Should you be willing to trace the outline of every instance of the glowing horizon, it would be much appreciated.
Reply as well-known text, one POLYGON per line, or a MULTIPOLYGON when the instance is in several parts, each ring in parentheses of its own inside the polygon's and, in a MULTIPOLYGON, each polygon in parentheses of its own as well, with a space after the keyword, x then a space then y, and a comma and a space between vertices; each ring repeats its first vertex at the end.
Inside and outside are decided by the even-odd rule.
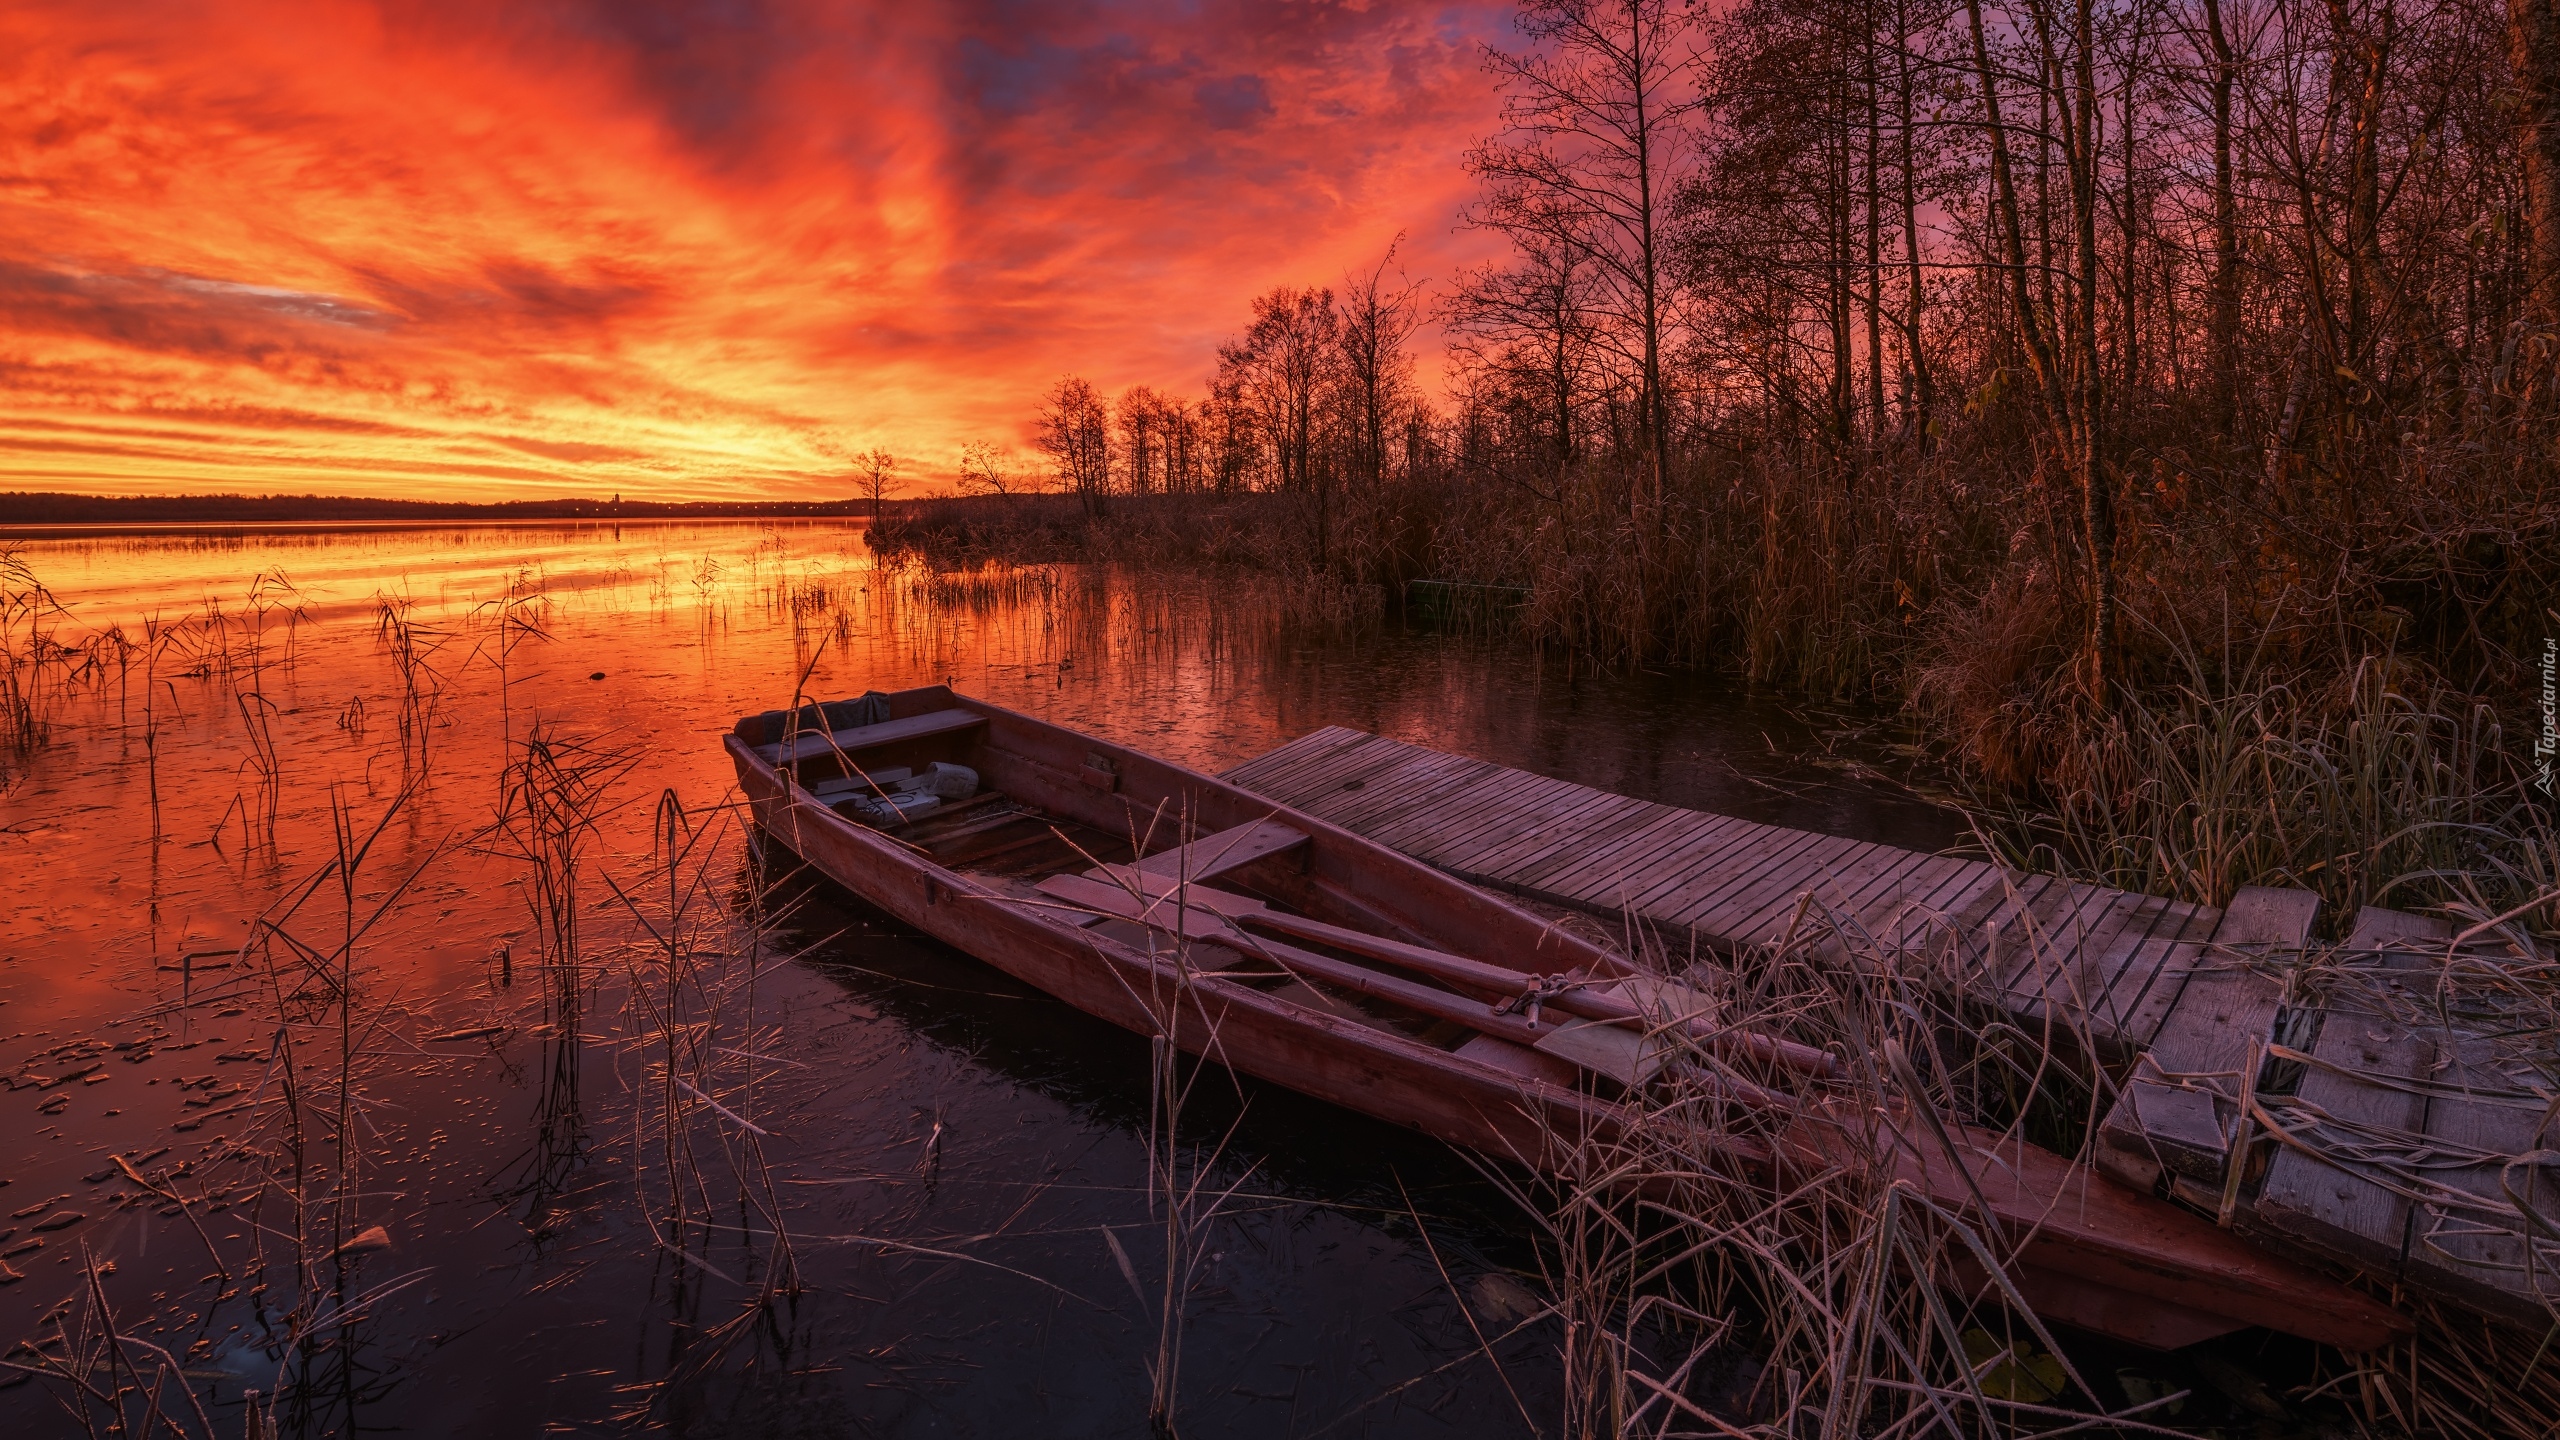
POLYGON ((1506 34, 1507 6, 1076 4, 909 6, 793 0, 534 7, 264 4, 79 6, 38 0, 0 18, 0 490, 322 493, 475 500, 618 492, 631 499, 842 499, 850 454, 882 445, 901 456, 907 494, 942 488, 966 439, 1023 447, 1035 397, 1061 373, 1195 394, 1252 296, 1276 284, 1327 284, 1373 264, 1400 232, 1407 273, 1437 279, 1487 245, 1451 225, 1470 188, 1459 159, 1494 116, 1477 45, 1506 34))

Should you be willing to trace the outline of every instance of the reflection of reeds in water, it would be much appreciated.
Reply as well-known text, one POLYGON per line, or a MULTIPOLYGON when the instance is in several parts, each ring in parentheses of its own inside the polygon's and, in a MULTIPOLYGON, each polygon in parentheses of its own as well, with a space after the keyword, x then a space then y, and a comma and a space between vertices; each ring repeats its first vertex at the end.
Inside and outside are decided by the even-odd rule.
POLYGON ((629 1011, 638 1023, 621 1037, 640 1056, 648 1083, 635 1095, 635 1198, 657 1248, 675 1262, 666 1275, 672 1305, 690 1318, 708 1278, 738 1285, 746 1291, 733 1315, 705 1327, 689 1319, 673 1329, 662 1378, 639 1397, 643 1412, 656 1413, 674 1388, 726 1362, 751 1334, 787 1348, 782 1318, 803 1292, 799 1263, 766 1155, 759 1067, 774 1064, 758 1052, 757 977, 777 917, 767 911, 767 878, 752 864, 735 894, 713 883, 722 837, 734 837, 733 814, 726 806, 702 822, 669 790, 656 805, 650 871, 627 886, 603 876, 641 931, 642 941, 625 950, 629 1011), (714 1248, 724 1234, 741 1241, 750 1274, 731 1275, 714 1248), (724 1194, 734 1208, 734 1221, 720 1218, 724 1194))
POLYGON ((548 644, 553 638, 545 625, 549 599, 540 590, 512 590, 507 596, 475 607, 474 616, 489 632, 473 652, 488 657, 499 678, 502 750, 512 746, 512 685, 515 653, 524 643, 548 644))
POLYGON ((539 1210, 580 1151, 582 1038, 587 993, 580 943, 580 893, 589 845, 595 841, 605 792, 638 761, 631 752, 597 747, 556 733, 537 721, 502 774, 500 812, 481 844, 522 867, 517 881, 536 935, 542 984, 545 1082, 538 1105, 534 1160, 523 1185, 539 1210))
MULTIPOLYGON (((256 966, 186 997, 188 1006, 263 1002, 270 1041, 264 1072, 238 1107, 253 1116, 244 1131, 225 1140, 198 1176, 245 1161, 260 1178, 249 1203, 251 1256, 228 1258, 196 1218, 205 1197, 183 1194, 174 1175, 154 1177, 119 1159, 128 1181, 186 1216, 213 1257, 219 1279, 246 1274, 253 1333, 242 1338, 274 1365, 273 1378, 243 1394, 251 1435, 353 1433, 360 1405, 379 1391, 380 1379, 359 1355, 370 1307, 419 1276, 363 1284, 366 1259, 391 1248, 387 1229, 366 1225, 363 1136, 369 1130, 363 1077, 377 1065, 386 1016, 365 1012, 357 968, 361 937, 402 902, 437 850, 375 897, 365 895, 364 870, 374 848, 410 799, 404 790, 370 828, 363 828, 342 798, 333 795, 331 858, 259 916, 240 955, 256 966)), ((174 1434, 197 1434, 164 1409, 160 1413, 174 1434)))
POLYGON ((82 1285, 77 1310, 68 1302, 52 1311, 46 1321, 52 1328, 18 1347, 0 1367, 47 1380, 85 1434, 149 1440, 163 1434, 182 1440, 214 1436, 213 1424, 175 1354, 148 1339, 120 1332, 102 1280, 114 1267, 97 1259, 83 1244, 81 1258, 82 1285))

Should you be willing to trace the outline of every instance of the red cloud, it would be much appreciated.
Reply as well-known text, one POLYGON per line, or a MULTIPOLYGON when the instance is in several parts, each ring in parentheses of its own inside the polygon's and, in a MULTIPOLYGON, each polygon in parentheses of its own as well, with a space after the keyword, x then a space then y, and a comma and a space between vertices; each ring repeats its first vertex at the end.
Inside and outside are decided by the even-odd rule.
POLYGON ((1280 282, 1326 282, 1372 261, 1400 231, 1415 275, 1439 274, 1481 242, 1449 232, 1468 187, 1458 160, 1494 110, 1476 45, 1503 32, 1504 9, 1356 5, 663 3, 335 5, 22 3, 0 15, 0 485, 121 491, 312 489, 489 496, 614 490, 646 496, 837 495, 846 453, 884 444, 930 475, 969 437, 1016 440, 1034 396, 1066 369, 1105 385, 1197 386, 1253 294, 1280 282))

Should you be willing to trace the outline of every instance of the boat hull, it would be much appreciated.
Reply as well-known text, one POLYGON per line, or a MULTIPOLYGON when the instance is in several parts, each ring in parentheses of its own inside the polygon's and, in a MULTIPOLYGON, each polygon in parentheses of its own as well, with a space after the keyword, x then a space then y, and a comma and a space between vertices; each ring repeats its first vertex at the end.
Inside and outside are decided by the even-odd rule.
MULTIPOLYGON (((1174 963, 1169 940, 1115 938, 1068 907, 1001 890, 838 814, 770 761, 752 718, 726 741, 756 823, 768 837, 879 910, 1091 1015, 1292 1090, 1545 1173, 1575 1176, 1627 1136, 1628 1110, 1587 1087, 1559 1084, 1174 963)), ((2354 1350, 2373 1349, 2408 1331, 2408 1321, 2387 1307, 2083 1166, 1999 1135, 1886 1107, 1855 1112, 1793 1111, 1756 1133, 1683 1133, 1679 1148, 1698 1170, 1784 1186, 1865 1157, 1886 1156, 1887 1175, 1944 1209, 1980 1219, 2009 1287, 2042 1317, 2158 1348, 2176 1348, 2255 1324, 2354 1350)), ((1002 790, 1028 805, 1138 840, 1179 828, 1182 838, 1275 819, 1309 838, 1294 860, 1304 894, 1378 936, 1465 951, 1530 978, 1577 967, 1599 977, 1635 973, 1622 961, 1496 898, 1364 838, 1197 772, 936 688, 888 697, 906 712, 973 715, 985 725, 972 753, 1000 771, 1002 790)), ((1956 1255, 1947 1266, 1959 1290, 1982 1296, 1996 1283, 1974 1256, 1956 1255)))

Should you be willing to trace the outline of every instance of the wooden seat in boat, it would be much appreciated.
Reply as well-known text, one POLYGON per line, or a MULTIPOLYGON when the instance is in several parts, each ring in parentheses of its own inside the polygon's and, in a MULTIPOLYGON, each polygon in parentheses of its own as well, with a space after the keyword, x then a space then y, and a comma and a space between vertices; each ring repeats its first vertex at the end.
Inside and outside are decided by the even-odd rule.
POLYGON ((803 732, 790 741, 754 746, 755 752, 769 763, 779 766, 840 751, 849 754, 885 745, 985 726, 986 718, 969 710, 952 708, 826 733, 803 732))
MULTIPOLYGON (((1302 831, 1267 819, 1200 836, 1186 845, 1171 848, 1140 860, 1134 869, 1148 879, 1203 881, 1305 844, 1309 837, 1302 831)), ((1115 871, 1129 867, 1106 867, 1115 871)))

